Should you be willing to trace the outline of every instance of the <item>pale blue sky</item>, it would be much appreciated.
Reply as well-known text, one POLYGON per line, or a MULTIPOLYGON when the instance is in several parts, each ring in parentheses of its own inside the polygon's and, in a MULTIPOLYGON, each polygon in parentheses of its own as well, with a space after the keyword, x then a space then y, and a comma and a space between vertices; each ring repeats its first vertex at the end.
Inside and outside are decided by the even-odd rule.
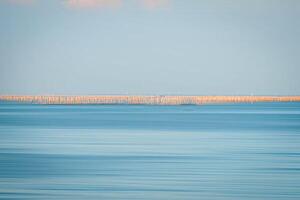
POLYGON ((294 0, 152 0, 0 0, 0 94, 174 94, 197 95, 300 95, 300 1, 294 0))

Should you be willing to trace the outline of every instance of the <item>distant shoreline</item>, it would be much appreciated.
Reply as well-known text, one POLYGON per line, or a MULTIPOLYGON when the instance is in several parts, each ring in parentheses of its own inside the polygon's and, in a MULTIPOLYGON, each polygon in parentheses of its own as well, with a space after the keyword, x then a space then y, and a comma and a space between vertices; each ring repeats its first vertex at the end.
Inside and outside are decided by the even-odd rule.
POLYGON ((127 95, 120 95, 86 96, 82 96, 44 95, 40 96, 34 95, 23 96, 13 95, 0 95, 0 100, 5 101, 9 101, 29 103, 36 104, 58 104, 56 105, 65 104, 84 104, 119 105, 198 105, 207 104, 230 103, 246 103, 269 102, 300 102, 300 96, 168 96, 141 96, 135 95, 131 96, 127 95))

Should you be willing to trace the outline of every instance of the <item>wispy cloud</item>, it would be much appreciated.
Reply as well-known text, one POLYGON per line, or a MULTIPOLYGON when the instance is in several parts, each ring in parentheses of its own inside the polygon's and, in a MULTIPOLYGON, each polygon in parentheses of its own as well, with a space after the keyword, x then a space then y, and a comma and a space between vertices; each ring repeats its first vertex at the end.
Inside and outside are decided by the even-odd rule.
MULTIPOLYGON (((84 8, 118 8, 122 6, 127 0, 61 0, 65 6, 66 6, 70 8, 75 8, 79 9, 84 8)), ((155 9, 167 7, 170 5, 170 0, 134 0, 134 2, 143 6, 144 8, 152 10, 155 9)), ((13 4, 17 4, 30 5, 35 3, 41 0, 3 0, 5 1, 13 4)))
MULTIPOLYGON (((118 8, 122 6, 122 4, 129 0, 66 0, 65 3, 68 7, 75 8, 118 8)), ((135 2, 140 4, 144 7, 148 9, 155 9, 159 8, 166 7, 170 4, 170 0, 135 0, 135 2)))
POLYGON ((121 6, 122 4, 122 0, 66 0, 65 2, 68 7, 77 8, 117 8, 121 6))
POLYGON ((140 0, 145 8, 150 9, 155 9, 159 8, 168 7, 170 3, 170 0, 140 0))

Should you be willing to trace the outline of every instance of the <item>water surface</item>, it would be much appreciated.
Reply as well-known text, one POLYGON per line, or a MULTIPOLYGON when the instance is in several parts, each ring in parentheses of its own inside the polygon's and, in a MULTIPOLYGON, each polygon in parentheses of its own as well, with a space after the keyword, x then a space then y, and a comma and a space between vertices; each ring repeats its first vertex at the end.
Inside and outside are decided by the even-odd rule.
POLYGON ((292 199, 300 199, 300 103, 268 103, 189 106, 95 105, 39 105, 8 103, 1 102, 0 107, 0 199, 150 199, 292 199))

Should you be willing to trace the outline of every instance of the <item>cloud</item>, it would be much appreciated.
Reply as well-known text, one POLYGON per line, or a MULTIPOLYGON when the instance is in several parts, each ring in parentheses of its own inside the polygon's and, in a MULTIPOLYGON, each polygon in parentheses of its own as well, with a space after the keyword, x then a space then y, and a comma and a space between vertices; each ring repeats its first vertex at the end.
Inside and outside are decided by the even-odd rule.
MULTIPOLYGON (((121 7, 123 3, 127 1, 128 0, 66 0, 65 3, 68 7, 73 8, 116 8, 121 7)), ((148 9, 155 9, 169 6, 170 0, 136 0, 136 2, 140 3, 144 7, 148 9)))
POLYGON ((68 7, 75 8, 116 8, 121 6, 122 4, 122 0, 66 0, 65 2, 68 7))
POLYGON ((142 3, 145 8, 150 9, 154 9, 161 8, 169 6, 170 2, 170 0, 141 0, 142 3))
MULTIPOLYGON (((61 0, 64 4, 66 6, 70 8, 75 8, 79 9, 84 8, 118 8, 122 6, 122 4, 127 2, 129 0, 61 0)), ((139 4, 143 6, 144 8, 152 10, 167 7, 169 6, 171 0, 135 0, 134 2, 139 4)), ((13 4, 26 5, 31 5, 41 0, 5 0, 5 1, 13 4)))

